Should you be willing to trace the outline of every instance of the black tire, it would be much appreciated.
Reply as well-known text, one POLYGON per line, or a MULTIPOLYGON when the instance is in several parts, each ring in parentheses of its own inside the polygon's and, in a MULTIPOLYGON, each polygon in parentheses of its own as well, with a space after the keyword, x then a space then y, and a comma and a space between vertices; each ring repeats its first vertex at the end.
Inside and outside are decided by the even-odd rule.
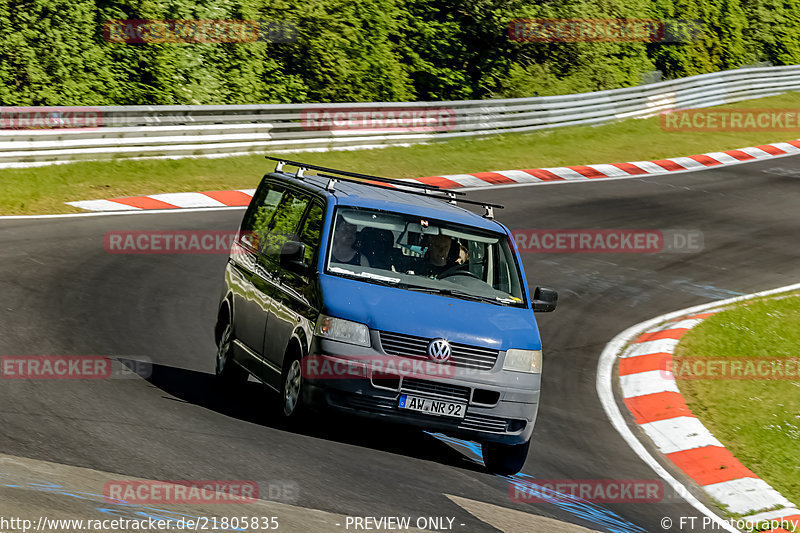
POLYGON ((482 443, 482 453, 485 465, 488 471, 493 474, 502 475, 512 475, 518 473, 523 467, 527 457, 530 446, 530 439, 524 443, 515 445, 511 445, 498 443, 482 443))
POLYGON ((303 401, 303 381, 301 359, 299 355, 294 354, 290 351, 286 357, 282 375, 281 386, 278 410, 280 415, 284 418, 293 421, 298 421, 304 418, 307 409, 303 401))
POLYGON ((232 326, 227 318, 220 326, 221 330, 218 337, 216 361, 215 369, 217 379, 219 384, 226 388, 233 388, 243 385, 248 380, 248 373, 231 359, 232 330, 232 326))

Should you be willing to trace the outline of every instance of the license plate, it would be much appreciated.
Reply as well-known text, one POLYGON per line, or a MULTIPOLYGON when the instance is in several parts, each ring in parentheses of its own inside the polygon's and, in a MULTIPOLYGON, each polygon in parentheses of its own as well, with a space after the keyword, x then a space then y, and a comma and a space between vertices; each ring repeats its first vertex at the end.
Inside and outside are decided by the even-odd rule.
POLYGON ((407 409, 433 415, 460 418, 464 418, 466 413, 466 404, 452 402, 433 400, 404 394, 400 396, 399 405, 399 409, 407 409))

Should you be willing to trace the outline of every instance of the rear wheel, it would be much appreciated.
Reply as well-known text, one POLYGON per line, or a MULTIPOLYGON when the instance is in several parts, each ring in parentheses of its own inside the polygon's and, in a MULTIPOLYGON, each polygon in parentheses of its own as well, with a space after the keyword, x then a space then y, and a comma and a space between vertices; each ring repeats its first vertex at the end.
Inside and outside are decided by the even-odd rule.
POLYGON ((247 372, 235 363, 232 359, 231 355, 232 333, 232 327, 229 321, 226 320, 218 339, 216 362, 216 375, 219 382, 226 387, 234 387, 243 384, 247 381, 248 376, 247 372))
POLYGON ((527 457, 530 446, 530 439, 524 443, 515 445, 511 445, 499 443, 482 443, 482 453, 484 461, 488 471, 493 474, 504 475, 510 475, 518 473, 523 467, 527 457))

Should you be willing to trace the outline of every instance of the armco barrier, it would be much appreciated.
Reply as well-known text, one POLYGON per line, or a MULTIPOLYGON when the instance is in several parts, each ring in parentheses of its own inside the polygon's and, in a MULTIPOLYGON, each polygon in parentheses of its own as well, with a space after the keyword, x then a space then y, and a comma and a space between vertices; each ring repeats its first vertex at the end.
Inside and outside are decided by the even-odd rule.
MULTIPOLYGON (((478 136, 608 122, 619 119, 651 116, 665 110, 707 107, 800 90, 800 65, 776 67, 744 68, 627 88, 580 94, 512 99, 434 102, 243 105, 109 106, 90 108, 100 114, 98 127, 35 129, 36 121, 4 121, 0 129, 0 168, 37 166, 81 160, 239 155, 251 153, 372 148, 393 145, 403 145, 461 137, 478 136), (432 114, 438 110, 445 110, 450 123, 438 128, 392 127, 383 128, 315 127, 308 124, 309 112, 338 111, 345 113, 367 112, 432 114)), ((8 112, 18 117, 26 111, 57 123, 61 108, 0 108, 0 119, 8 112)))

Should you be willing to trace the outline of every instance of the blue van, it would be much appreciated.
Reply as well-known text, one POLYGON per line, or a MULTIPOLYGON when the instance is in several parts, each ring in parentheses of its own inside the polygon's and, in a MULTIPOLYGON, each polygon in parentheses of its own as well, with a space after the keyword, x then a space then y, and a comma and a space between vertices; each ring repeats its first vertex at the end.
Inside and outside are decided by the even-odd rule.
POLYGON ((275 171, 265 175, 246 211, 225 270, 225 287, 215 328, 217 377, 228 387, 243 383, 251 375, 280 394, 277 407, 284 417, 298 417, 304 410, 325 408, 407 424, 481 443, 486 469, 497 474, 517 473, 525 462, 538 409, 541 382, 542 348, 534 311, 551 311, 556 307, 557 292, 538 287, 531 296, 510 230, 492 218, 495 205, 465 200, 462 193, 272 158, 278 162, 275 171), (460 207, 458 203, 483 204, 486 213, 483 217, 460 207), (284 164, 298 167, 296 172, 283 171, 284 164))

